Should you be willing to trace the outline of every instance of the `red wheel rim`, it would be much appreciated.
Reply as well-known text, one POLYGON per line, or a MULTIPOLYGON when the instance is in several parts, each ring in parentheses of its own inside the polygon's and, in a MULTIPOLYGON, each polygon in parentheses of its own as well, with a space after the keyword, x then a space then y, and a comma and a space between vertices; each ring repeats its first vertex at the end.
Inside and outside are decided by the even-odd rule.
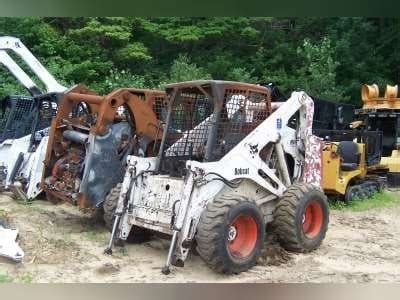
POLYGON ((320 203, 314 200, 313 199, 306 207, 304 211, 303 218, 302 228, 304 233, 306 237, 311 239, 316 237, 319 233, 321 229, 323 221, 323 214, 322 207, 320 203))
POLYGON ((253 217, 247 216, 242 215, 237 217, 231 224, 228 229, 228 249, 231 255, 238 258, 244 258, 250 255, 254 249, 256 245, 258 233, 257 224, 253 217))

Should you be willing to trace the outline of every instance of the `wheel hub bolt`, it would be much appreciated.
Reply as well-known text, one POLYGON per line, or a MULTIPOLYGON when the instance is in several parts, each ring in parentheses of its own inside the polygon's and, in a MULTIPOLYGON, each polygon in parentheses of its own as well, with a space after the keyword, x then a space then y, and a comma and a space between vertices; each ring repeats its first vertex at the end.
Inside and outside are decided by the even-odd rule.
POLYGON ((228 241, 232 241, 236 238, 237 232, 236 228, 234 226, 230 226, 229 228, 228 235, 228 241))

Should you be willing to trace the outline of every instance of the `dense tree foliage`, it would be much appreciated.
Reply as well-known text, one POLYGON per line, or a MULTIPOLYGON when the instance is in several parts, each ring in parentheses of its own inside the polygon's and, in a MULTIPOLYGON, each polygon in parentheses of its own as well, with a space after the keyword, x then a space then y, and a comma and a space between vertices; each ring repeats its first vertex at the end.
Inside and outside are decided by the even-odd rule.
MULTIPOLYGON (((400 19, 368 18, 295 18, 291 19, 234 17, 204 18, 141 18, 137 17, 125 18, 0 18, 0 35, 18 36, 44 64, 56 78, 67 85, 82 83, 103 94, 119 86, 142 87, 158 87, 168 82, 208 78, 243 81, 257 83, 274 81, 286 94, 295 89, 304 89, 312 95, 339 101, 359 102, 360 84, 377 82, 381 85, 400 81, 400 19)), ((20 87, 7 72, 0 72, 0 95, 22 92, 20 87)))

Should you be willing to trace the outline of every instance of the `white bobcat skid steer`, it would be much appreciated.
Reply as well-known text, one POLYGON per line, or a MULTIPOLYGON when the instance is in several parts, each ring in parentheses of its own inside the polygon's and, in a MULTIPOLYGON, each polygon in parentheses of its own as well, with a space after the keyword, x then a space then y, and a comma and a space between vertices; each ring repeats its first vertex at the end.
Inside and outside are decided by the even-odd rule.
POLYGON ((63 92, 67 89, 58 83, 54 78, 22 43, 19 39, 11 37, 0 37, 0 63, 4 65, 28 91, 32 97, 20 96, 8 96, 1 102, 0 113, 0 189, 8 189, 13 188, 20 196, 30 199, 35 197, 41 192, 40 183, 43 166, 43 161, 46 149, 48 128, 52 118, 57 111, 57 102, 58 94, 63 92), (7 51, 11 51, 17 54, 27 65, 31 70, 45 85, 46 91, 42 92, 33 81, 10 56, 7 51))
POLYGON ((106 253, 110 253, 114 238, 125 240, 143 240, 143 235, 158 232, 172 236, 170 247, 163 273, 170 273, 170 265, 183 266, 190 250, 195 247, 203 260, 215 271, 225 273, 239 273, 255 265, 264 244, 266 225, 270 224, 285 249, 300 252, 311 251, 320 245, 327 229, 329 212, 326 198, 320 188, 321 176, 321 141, 312 134, 313 100, 303 92, 294 92, 286 102, 282 103, 272 112, 268 88, 242 83, 218 81, 196 81, 168 85, 167 92, 171 101, 160 151, 157 157, 147 158, 132 156, 128 157, 128 167, 123 183, 112 189, 105 202, 116 202, 115 219, 111 237, 106 253))

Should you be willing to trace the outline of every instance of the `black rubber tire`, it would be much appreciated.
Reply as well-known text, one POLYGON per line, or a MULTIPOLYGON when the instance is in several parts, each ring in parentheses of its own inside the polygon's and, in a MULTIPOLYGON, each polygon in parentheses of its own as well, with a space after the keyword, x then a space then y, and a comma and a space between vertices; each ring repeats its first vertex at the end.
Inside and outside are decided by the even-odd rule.
POLYGON ((113 187, 107 195, 103 204, 103 212, 104 210, 103 217, 106 226, 109 231, 111 231, 113 226, 114 220, 114 214, 117 204, 119 196, 121 189, 121 183, 119 183, 114 187, 113 187))
POLYGON ((7 175, 6 172, 6 167, 2 166, 0 166, 0 192, 4 191, 5 183, 7 175))
POLYGON ((368 198, 372 197, 375 192, 377 192, 377 188, 375 184, 374 186, 374 183, 370 181, 369 181, 362 184, 361 187, 365 192, 366 196, 367 194, 367 198, 368 198))
POLYGON ((387 177, 387 181, 388 187, 393 188, 399 188, 400 186, 400 172, 388 172, 387 177))
POLYGON ((354 199, 360 197, 360 195, 359 186, 355 185, 357 186, 348 186, 346 191, 344 199, 345 203, 348 203, 354 199))
POLYGON ((234 195, 223 195, 207 205, 200 218, 197 228, 196 240, 197 244, 197 251, 206 264, 218 273, 228 273, 226 274, 239 273, 247 270, 255 265, 261 253, 265 237, 265 225, 262 213, 260 209, 254 202, 242 197, 234 195), (255 222, 257 230, 256 241, 254 246, 246 257, 242 258, 234 257, 228 249, 228 231, 231 224, 240 216, 251 217, 255 222))
POLYGON ((354 185, 352 186, 348 186, 344 199, 346 203, 348 203, 353 200, 358 199, 360 200, 365 199, 372 197, 374 193, 381 191, 381 186, 379 182, 375 182, 369 181, 361 184, 354 185))
POLYGON ((369 198, 370 196, 370 192, 368 188, 366 188, 366 185, 362 184, 357 185, 359 186, 359 198, 364 200, 365 199, 369 198))
MULTIPOLYGON (((118 183, 107 195, 105 200, 103 204, 103 212, 104 210, 103 218, 107 229, 111 232, 113 227, 114 221, 114 214, 117 204, 122 185, 121 183, 118 183)), ((132 226, 132 228, 126 240, 129 243, 141 243, 149 241, 151 239, 152 235, 151 231, 147 230, 147 229, 136 226, 132 226)), ((122 241, 116 241, 116 244, 123 244, 122 241)))
POLYGON ((327 198, 321 190, 309 184, 294 184, 284 193, 279 202, 274 213, 273 228, 281 245, 288 251, 301 252, 299 253, 309 252, 319 247, 324 239, 328 228, 329 218, 329 207, 327 198), (321 225, 318 232, 314 238, 307 237, 303 230, 303 220, 306 207, 313 201, 315 201, 320 205, 322 213, 321 219, 322 217, 321 225))

